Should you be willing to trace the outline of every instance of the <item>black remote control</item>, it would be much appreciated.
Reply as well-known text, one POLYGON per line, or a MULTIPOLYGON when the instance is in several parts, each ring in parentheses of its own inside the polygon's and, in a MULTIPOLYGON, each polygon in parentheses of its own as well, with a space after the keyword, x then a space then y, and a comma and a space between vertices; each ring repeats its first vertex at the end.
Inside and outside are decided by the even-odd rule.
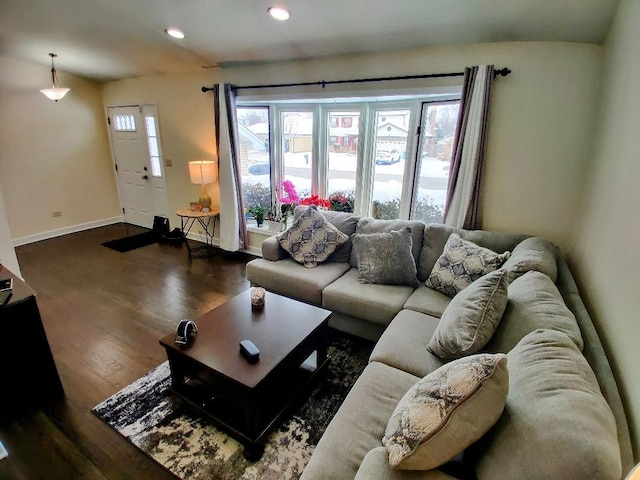
POLYGON ((259 360, 260 351, 252 341, 248 340, 242 340, 240 343, 240 352, 247 361, 252 364, 257 363, 259 360))

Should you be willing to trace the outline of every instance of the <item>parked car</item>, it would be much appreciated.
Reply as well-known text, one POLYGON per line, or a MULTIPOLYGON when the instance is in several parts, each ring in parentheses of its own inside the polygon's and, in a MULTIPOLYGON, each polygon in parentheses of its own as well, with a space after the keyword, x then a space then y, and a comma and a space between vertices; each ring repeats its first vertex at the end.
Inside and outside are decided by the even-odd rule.
POLYGON ((270 164, 268 163, 259 163, 251 165, 250 165, 248 169, 249 173, 253 175, 260 175, 269 174, 270 172, 270 164))
POLYGON ((401 153, 398 150, 394 149, 390 151, 386 150, 379 150, 376 152, 375 163, 378 165, 388 165, 396 163, 400 161, 401 157, 401 153))

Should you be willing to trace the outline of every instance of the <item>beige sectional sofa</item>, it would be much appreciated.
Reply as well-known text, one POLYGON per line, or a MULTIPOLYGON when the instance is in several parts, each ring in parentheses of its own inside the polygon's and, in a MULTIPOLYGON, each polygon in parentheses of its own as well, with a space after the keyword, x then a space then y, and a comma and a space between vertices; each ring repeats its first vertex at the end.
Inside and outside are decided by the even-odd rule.
MULTIPOLYGON (((263 241, 263 257, 247 264, 247 278, 254 285, 332 310, 331 327, 376 341, 369 363, 326 430, 304 472, 302 479, 374 479, 527 478, 567 478, 615 479, 623 477, 634 464, 628 426, 617 385, 596 330, 584 306, 566 261, 552 244, 523 235, 464 230, 413 221, 380 221, 337 212, 323 212, 329 221, 346 235, 392 231, 409 226, 419 286, 362 284, 358 280, 357 258, 349 241, 324 262, 311 270, 295 262, 280 246, 275 236, 263 241), (509 272, 508 303, 495 333, 482 351, 507 353, 510 386, 504 411, 494 427, 453 460, 431 470, 395 470, 390 467, 387 448, 381 443, 390 418, 399 402, 414 383, 448 363, 426 349, 452 298, 424 285, 452 233, 499 253, 509 251, 512 255, 502 267, 509 272)), ((299 217, 302 211, 299 207, 294 214, 299 217)))

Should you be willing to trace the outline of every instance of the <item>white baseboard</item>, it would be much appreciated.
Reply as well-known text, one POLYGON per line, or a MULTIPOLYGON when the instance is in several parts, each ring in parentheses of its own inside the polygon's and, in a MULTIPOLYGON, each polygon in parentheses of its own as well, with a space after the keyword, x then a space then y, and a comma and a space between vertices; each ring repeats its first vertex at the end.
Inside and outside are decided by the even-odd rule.
MULTIPOLYGON (((262 257, 262 252, 261 247, 251 246, 251 247, 241 250, 241 252, 247 253, 258 257, 262 257)), ((193 233, 191 232, 187 234, 187 238, 199 242, 206 243, 206 239, 203 234, 193 233)), ((215 237, 213 239, 213 246, 219 246, 219 238, 215 237)))
POLYGON ((258 257, 262 257, 262 252, 261 247, 251 246, 241 251, 258 257))
POLYGON ((66 227, 23 237, 13 240, 14 247, 16 247, 68 234, 117 223, 124 222, 124 216, 118 216, 116 217, 109 218, 66 227))

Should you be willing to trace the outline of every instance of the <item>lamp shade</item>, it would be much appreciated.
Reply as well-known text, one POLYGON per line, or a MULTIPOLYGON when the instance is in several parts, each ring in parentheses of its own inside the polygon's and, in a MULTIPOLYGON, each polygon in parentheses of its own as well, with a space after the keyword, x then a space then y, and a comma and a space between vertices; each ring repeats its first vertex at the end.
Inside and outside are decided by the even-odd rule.
POLYGON ((42 93, 50 99, 56 101, 63 98, 70 89, 68 88, 50 88, 48 89, 41 89, 40 92, 42 93))
POLYGON ((189 163, 190 182, 194 184, 207 184, 214 183, 217 178, 217 167, 215 161, 193 161, 189 163))
POLYGON ((640 464, 636 465, 628 475, 625 480, 640 480, 640 464))

